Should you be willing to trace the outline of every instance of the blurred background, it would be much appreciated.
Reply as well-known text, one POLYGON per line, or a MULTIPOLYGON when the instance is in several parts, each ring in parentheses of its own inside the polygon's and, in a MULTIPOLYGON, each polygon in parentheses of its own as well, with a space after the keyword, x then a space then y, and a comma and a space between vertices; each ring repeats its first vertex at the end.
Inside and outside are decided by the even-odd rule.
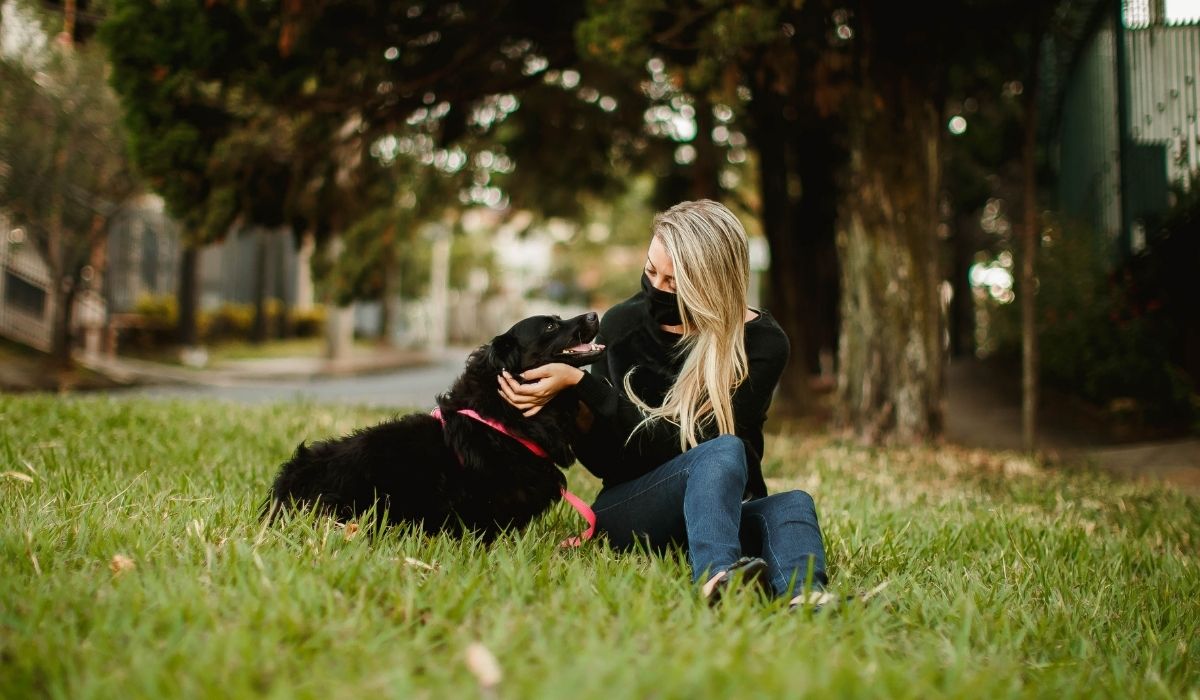
POLYGON ((427 406, 460 367, 466 351, 528 314, 600 311, 636 292, 653 213, 684 199, 719 199, 739 214, 752 238, 752 305, 768 308, 792 339, 792 359, 775 403, 779 411, 838 426, 868 441, 921 441, 948 434, 995 446, 1187 437, 1200 426, 1200 296, 1192 279, 1200 268, 1200 0, 872 0, 368 2, 121 0, 3 0, 0 30, 0 385, 9 390, 139 389, 140 395, 215 395, 245 399, 295 394, 427 406))

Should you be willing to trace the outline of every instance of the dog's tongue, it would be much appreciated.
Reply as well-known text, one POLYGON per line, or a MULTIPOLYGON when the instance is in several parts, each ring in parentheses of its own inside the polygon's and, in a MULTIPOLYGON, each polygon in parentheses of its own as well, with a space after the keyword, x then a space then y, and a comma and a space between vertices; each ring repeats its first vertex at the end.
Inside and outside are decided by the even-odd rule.
POLYGON ((569 348, 563 353, 582 353, 591 351, 604 349, 604 345, 589 343, 585 343, 569 348))

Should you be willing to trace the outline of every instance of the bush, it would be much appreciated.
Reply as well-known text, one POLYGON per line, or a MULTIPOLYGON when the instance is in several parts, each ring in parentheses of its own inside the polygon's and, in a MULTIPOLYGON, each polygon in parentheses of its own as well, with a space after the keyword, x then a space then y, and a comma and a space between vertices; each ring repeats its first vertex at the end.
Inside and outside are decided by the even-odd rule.
POLYGON ((178 306, 176 298, 172 295, 142 295, 136 302, 133 311, 141 316, 148 327, 173 329, 178 321, 178 306))
MULTIPOLYGON (((133 310, 140 318, 140 322, 124 332, 120 344, 124 347, 132 347, 142 351, 161 349, 175 343, 178 319, 178 303, 173 295, 146 295, 138 300, 133 310)), ((253 304, 225 303, 215 309, 199 312, 197 320, 199 338, 209 344, 248 339, 252 333, 255 313, 253 304)), ((325 307, 315 306, 303 311, 291 309, 286 312, 280 299, 268 299, 266 305, 268 337, 289 336, 303 338, 319 337, 323 333, 326 316, 325 307)))
POLYGON ((290 323, 292 334, 296 337, 302 338, 317 337, 323 333, 326 316, 325 308, 321 306, 314 306, 306 310, 292 310, 290 317, 290 323))
POLYGON ((201 312, 199 321, 201 330, 201 335, 205 341, 210 343, 228 340, 248 338, 253 325, 254 317, 254 308, 253 304, 225 303, 213 311, 201 312))
POLYGON ((118 344, 125 347, 132 346, 143 351, 168 346, 174 342, 177 334, 178 306, 175 297, 171 295, 142 295, 136 302, 133 311, 142 319, 140 324, 123 330, 118 344))
MULTIPOLYGON (((1054 222, 1048 226, 1038 265, 1038 323, 1040 378, 1048 386, 1082 398, 1117 416, 1143 426, 1190 428, 1198 415, 1193 383, 1173 359, 1170 348, 1178 329, 1159 305, 1139 300, 1137 276, 1131 263, 1116 268, 1112 243, 1087 229, 1054 222)), ((1019 304, 1013 303, 995 310, 1003 317, 993 327, 999 335, 996 349, 1000 355, 1019 356, 1020 348, 1019 304)))

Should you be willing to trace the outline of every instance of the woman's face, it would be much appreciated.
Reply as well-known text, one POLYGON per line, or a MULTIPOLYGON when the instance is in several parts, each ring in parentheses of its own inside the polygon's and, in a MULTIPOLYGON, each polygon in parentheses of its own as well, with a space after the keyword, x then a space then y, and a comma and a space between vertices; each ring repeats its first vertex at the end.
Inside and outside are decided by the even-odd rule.
POLYGON ((653 287, 657 290, 676 294, 676 286, 674 266, 666 249, 662 244, 658 236, 654 236, 649 247, 645 268, 645 272, 653 287))

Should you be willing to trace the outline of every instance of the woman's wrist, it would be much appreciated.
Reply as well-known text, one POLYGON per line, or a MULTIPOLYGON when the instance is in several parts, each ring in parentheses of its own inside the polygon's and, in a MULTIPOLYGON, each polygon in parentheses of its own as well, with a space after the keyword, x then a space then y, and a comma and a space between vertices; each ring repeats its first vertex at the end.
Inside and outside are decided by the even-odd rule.
POLYGON ((575 367, 570 368, 575 371, 570 373, 569 374, 568 380, 571 386, 576 386, 581 382, 585 373, 581 368, 575 367))

